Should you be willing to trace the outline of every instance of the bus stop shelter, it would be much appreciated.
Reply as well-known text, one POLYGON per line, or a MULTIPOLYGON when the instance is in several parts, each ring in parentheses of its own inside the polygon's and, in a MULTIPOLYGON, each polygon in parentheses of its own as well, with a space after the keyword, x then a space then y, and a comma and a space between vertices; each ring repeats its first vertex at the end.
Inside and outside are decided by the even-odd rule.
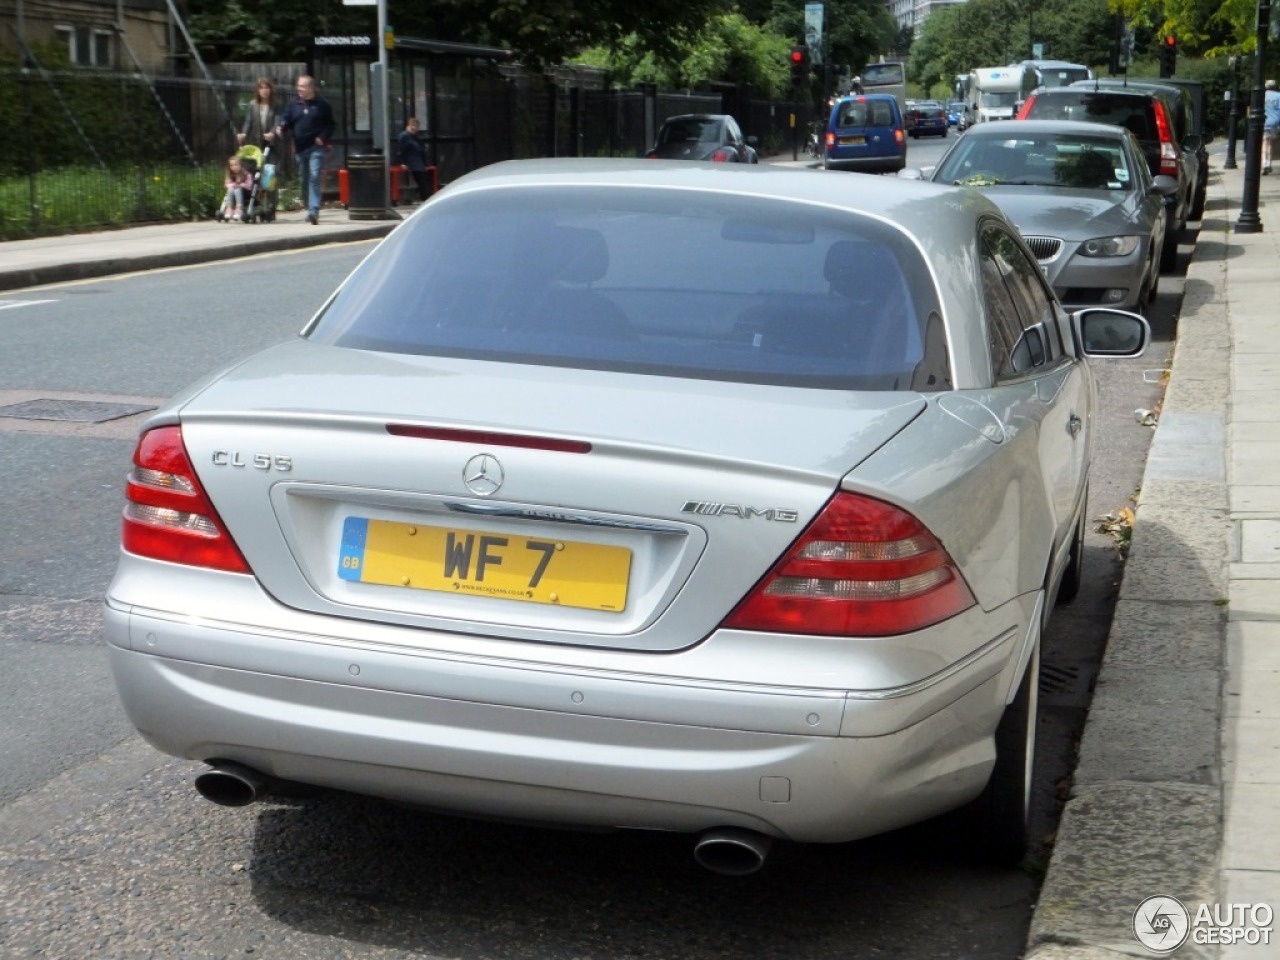
MULTIPOLYGON (((500 48, 396 36, 389 57, 386 109, 391 133, 390 162, 395 164, 395 138, 411 115, 420 123, 419 137, 438 180, 445 183, 473 169, 514 155, 508 84, 497 67, 514 59, 513 52, 500 48)), ((325 164, 329 169, 347 169, 348 158, 375 153, 376 114, 372 67, 379 63, 377 36, 373 35, 314 36, 309 46, 309 68, 323 96, 331 103, 337 123, 332 152, 325 164)))

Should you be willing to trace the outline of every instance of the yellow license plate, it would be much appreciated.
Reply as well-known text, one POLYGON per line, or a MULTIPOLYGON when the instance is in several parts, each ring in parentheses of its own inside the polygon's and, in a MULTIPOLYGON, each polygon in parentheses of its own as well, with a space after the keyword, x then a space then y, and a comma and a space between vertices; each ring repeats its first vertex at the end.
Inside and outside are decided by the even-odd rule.
POLYGON ((621 613, 626 603, 631 551, 626 548, 543 537, 536 537, 353 517, 347 517, 344 524, 338 571, 342 580, 621 613))
POLYGON ((864 145, 867 139, 863 136, 847 136, 845 137, 840 137, 838 141, 840 145, 846 146, 859 145, 864 145))

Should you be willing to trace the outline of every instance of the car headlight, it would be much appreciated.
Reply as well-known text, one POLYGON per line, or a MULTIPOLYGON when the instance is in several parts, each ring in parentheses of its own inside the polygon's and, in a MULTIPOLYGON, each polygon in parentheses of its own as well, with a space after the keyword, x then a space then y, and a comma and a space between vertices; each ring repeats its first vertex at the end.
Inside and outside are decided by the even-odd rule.
POLYGON ((1079 248, 1079 253, 1084 256, 1093 257, 1118 257, 1130 255, 1137 249, 1138 243, 1137 237, 1132 235, 1096 238, 1085 241, 1079 248))

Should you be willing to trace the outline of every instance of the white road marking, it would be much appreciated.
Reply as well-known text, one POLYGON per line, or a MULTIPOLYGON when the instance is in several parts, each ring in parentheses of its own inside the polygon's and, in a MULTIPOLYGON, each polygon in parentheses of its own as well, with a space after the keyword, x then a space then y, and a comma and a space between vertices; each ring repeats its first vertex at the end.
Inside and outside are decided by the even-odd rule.
POLYGON ((50 303, 60 302, 56 299, 42 299, 38 300, 0 300, 0 310, 50 303))

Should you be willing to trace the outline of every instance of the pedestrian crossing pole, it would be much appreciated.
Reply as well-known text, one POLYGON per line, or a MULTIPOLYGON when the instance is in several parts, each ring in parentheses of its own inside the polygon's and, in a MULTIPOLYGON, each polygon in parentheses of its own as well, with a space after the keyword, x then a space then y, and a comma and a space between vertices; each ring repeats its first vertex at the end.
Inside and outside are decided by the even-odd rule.
POLYGON ((379 54, 379 71, 380 81, 379 88, 375 93, 382 108, 373 115, 381 117, 381 140, 383 144, 383 173, 382 182, 383 190, 382 205, 385 215, 392 213, 390 180, 392 143, 390 124, 392 112, 389 107, 389 52, 394 43, 394 38, 388 26, 386 0, 377 0, 377 31, 379 54))

